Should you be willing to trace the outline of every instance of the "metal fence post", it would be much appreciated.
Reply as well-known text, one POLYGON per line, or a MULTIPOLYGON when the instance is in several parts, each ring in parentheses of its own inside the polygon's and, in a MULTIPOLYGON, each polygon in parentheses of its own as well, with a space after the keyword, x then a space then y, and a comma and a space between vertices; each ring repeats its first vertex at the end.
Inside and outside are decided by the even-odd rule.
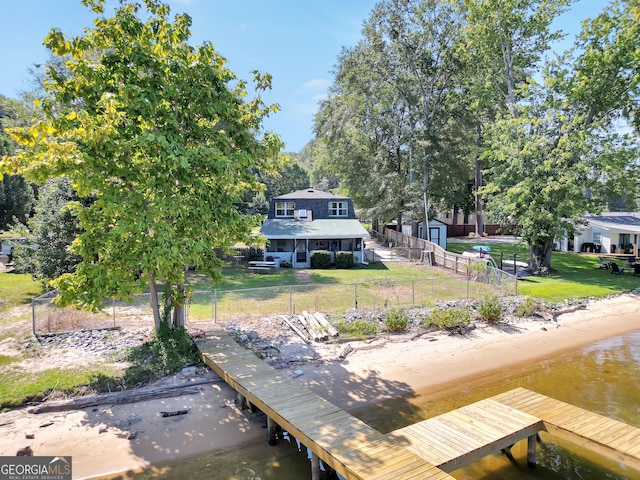
POLYGON ((35 303, 35 299, 32 299, 32 332, 35 337, 36 334, 36 322, 35 303))
POLYGON ((358 307, 357 294, 357 284, 354 284, 354 301, 355 309, 359 308, 358 307))
POLYGON ((115 299, 112 298, 111 300, 112 304, 113 324, 114 328, 116 327, 116 312, 115 303, 115 299))
POLYGON ((290 315, 293 314, 293 307, 292 296, 293 286, 290 286, 289 289, 289 299, 290 315))

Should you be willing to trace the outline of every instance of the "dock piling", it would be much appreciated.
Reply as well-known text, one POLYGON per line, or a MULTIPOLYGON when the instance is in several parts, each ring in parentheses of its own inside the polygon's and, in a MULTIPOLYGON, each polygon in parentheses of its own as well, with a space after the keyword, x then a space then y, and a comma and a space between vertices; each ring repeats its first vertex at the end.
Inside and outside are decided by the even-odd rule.
POLYGON ((539 434, 536 434, 528 437, 528 445, 527 462, 527 466, 532 469, 536 467, 537 462, 536 453, 536 442, 539 434))
POLYGON ((311 472, 312 474, 311 479, 314 480, 320 480, 320 461, 318 456, 314 453, 312 453, 311 456, 311 472))
POLYGON ((267 417, 268 442, 270 446, 273 446, 277 444, 276 425, 272 418, 268 416, 267 417))

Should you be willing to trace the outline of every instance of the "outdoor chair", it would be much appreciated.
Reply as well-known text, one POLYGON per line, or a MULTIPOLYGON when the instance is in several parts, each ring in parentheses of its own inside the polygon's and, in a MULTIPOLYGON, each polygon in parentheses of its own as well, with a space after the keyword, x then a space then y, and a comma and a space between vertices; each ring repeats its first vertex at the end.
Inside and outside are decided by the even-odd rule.
POLYGON ((640 275, 640 264, 637 264, 633 265, 634 270, 633 275, 640 275))
POLYGON ((613 262, 612 261, 610 265, 611 269, 611 273, 620 275, 621 274, 624 272, 625 268, 620 268, 617 263, 613 262))

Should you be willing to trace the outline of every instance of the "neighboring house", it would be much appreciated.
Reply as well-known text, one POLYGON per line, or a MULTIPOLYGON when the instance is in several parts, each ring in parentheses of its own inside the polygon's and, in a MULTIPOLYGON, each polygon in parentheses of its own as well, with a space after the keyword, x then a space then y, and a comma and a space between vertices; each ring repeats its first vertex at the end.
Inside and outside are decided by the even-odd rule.
POLYGON ((265 252, 265 261, 270 259, 289 262, 294 268, 309 268, 311 252, 315 250, 330 251, 333 263, 335 251, 353 251, 355 264, 364 263, 364 240, 369 237, 369 233, 360 223, 356 217, 352 201, 350 198, 310 188, 271 198, 268 217, 263 224, 260 231, 269 240, 265 252))
POLYGON ((630 254, 637 256, 640 243, 640 212, 608 212, 603 214, 584 217, 588 224, 579 228, 576 235, 573 239, 565 239, 561 242, 560 249, 569 251, 580 252, 630 254))

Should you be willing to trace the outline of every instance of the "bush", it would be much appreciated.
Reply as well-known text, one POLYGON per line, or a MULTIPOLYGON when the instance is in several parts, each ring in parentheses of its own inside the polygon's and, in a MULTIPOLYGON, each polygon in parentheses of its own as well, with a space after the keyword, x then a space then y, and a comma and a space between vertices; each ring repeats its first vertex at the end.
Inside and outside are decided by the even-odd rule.
MULTIPOLYGON (((187 365, 201 364, 196 346, 186 330, 181 327, 170 329, 163 323, 153 339, 129 351, 125 359, 135 364, 127 371, 127 376, 135 377, 136 382, 147 383, 160 376, 172 374, 187 365)), ((127 384, 131 385, 133 379, 127 379, 127 384)))
POLYGON ((409 321, 409 317, 403 309, 398 308, 394 308, 388 312, 384 320, 384 322, 389 331, 397 333, 406 331, 409 321))
POLYGON ((341 336, 352 337, 364 337, 368 335, 375 335, 377 332, 377 328, 376 323, 365 320, 358 320, 348 321, 340 318, 337 323, 337 328, 341 336))
POLYGON ((502 320, 502 314, 503 308, 498 297, 496 295, 492 295, 487 297, 481 301, 478 307, 478 311, 483 319, 489 322, 496 322, 502 320))
POLYGON ((331 256, 329 251, 319 250, 311 252, 310 264, 311 268, 315 268, 324 269, 329 268, 331 264, 331 256))
POLYGON ((344 269, 348 269, 354 267, 354 257, 352 252, 346 252, 340 251, 335 253, 335 264, 336 268, 344 269))
POLYGON ((470 311, 466 309, 454 307, 446 309, 440 308, 433 309, 428 317, 426 317, 422 326, 426 328, 432 325, 436 326, 439 328, 450 328, 461 325, 465 325, 471 322, 472 318, 472 315, 470 311))
POLYGON ((530 296, 526 296, 523 302, 519 307, 516 312, 516 316, 521 317, 526 317, 531 316, 537 312, 539 306, 537 301, 530 296))

